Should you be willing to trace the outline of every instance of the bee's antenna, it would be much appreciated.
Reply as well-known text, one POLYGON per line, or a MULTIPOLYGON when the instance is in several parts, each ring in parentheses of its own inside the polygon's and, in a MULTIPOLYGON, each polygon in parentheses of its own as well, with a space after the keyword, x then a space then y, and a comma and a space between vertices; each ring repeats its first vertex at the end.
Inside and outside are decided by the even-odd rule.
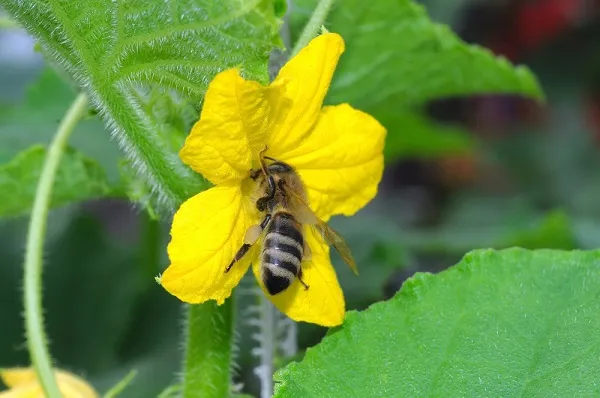
POLYGON ((268 176, 267 169, 267 168, 264 161, 265 158, 269 159, 268 158, 263 156, 263 155, 266 151, 268 148, 269 147, 265 145, 264 149, 259 153, 259 156, 262 170, 265 176, 268 176))
POLYGON ((265 156, 262 157, 265 159, 266 159, 274 161, 274 162, 278 162, 278 160, 271 157, 265 156))

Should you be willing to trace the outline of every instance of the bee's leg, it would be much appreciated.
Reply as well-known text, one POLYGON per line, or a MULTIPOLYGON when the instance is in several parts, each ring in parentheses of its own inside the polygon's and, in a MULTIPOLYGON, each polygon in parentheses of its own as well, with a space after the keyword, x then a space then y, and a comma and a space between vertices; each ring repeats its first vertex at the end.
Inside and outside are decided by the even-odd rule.
POLYGON ((262 172, 262 169, 255 169, 250 171, 250 178, 253 180, 259 179, 258 178, 262 172))
POLYGON ((268 175, 267 180, 269 187, 267 194, 269 195, 265 196, 269 199, 273 199, 275 196, 276 190, 276 186, 274 178, 270 175, 268 175))
POLYGON ((268 175, 267 180, 268 185, 269 183, 269 187, 267 190, 267 195, 258 199, 256 203, 257 209, 261 212, 265 211, 267 207, 267 203, 272 200, 274 199, 276 192, 276 185, 274 179, 271 175, 268 175))
POLYGON ((307 290, 309 289, 309 285, 308 285, 303 281, 302 277, 303 273, 302 272, 302 268, 300 268, 298 272, 298 273, 297 277, 300 282, 304 287, 305 290, 307 290))
POLYGON ((256 206, 259 212, 262 212, 266 210, 267 204, 268 199, 266 197, 262 197, 258 199, 256 203, 256 206))
POLYGON ((266 227, 271 219, 271 215, 267 214, 263 220, 260 225, 253 225, 248 228, 245 234, 244 240, 243 244, 234 257, 234 258, 225 270, 225 274, 233 267, 233 265, 242 259, 243 257, 258 240, 262 232, 266 227))

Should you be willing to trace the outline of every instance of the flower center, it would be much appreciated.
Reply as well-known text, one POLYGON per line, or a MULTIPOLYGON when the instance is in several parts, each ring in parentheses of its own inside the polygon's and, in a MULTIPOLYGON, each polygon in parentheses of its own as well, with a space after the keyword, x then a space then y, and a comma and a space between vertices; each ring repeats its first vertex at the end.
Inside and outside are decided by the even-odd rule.
POLYGON ((261 213, 258 211, 256 203, 258 199, 262 196, 261 193, 262 192, 261 185, 264 181, 264 177, 261 172, 261 168, 255 168, 250 171, 249 176, 243 179, 241 183, 241 187, 243 199, 247 208, 253 214, 253 218, 258 222, 261 217, 261 213), (255 179, 251 178, 257 174, 259 175, 255 179))

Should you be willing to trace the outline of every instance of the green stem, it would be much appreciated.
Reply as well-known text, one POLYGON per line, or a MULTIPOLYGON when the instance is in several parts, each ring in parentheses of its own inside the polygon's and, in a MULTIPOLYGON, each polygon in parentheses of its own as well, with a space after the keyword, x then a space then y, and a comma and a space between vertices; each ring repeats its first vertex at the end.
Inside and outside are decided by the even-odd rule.
POLYGON ((44 330, 44 322, 42 308, 42 267, 43 247, 46 229, 47 218, 51 197, 53 185, 60 161, 69 137, 77 123, 87 109, 88 99, 85 94, 79 94, 69 109, 60 124, 47 154, 37 188, 30 221, 27 239, 24 269, 24 289, 25 323, 27 342, 29 354, 38 379, 47 397, 52 398, 61 396, 54 375, 44 330))
POLYGON ((311 41, 316 36, 318 31, 323 25, 334 2, 334 0, 320 0, 309 20, 303 30, 301 35, 296 42, 291 54, 291 57, 295 55, 311 41))
POLYGON ((103 396, 103 398, 116 398, 120 394, 130 385, 131 381, 136 377, 137 371, 136 370, 132 370, 124 377, 114 386, 107 392, 103 396))
POLYGON ((194 398, 198 397, 215 398, 229 397, 231 382, 231 360, 234 330, 234 308, 233 297, 229 297, 222 306, 217 306, 213 300, 200 305, 189 305, 186 329, 186 351, 183 381, 183 398, 194 398))

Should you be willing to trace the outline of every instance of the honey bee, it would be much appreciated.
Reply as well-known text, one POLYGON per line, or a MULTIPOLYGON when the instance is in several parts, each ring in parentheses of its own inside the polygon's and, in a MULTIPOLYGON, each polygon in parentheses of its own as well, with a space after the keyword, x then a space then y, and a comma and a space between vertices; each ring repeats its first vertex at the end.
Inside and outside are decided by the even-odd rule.
POLYGON ((292 284, 296 277, 306 290, 310 287, 302 279, 302 262, 310 259, 311 255, 303 234, 303 225, 309 225, 317 230, 328 244, 333 246, 355 274, 358 274, 357 267, 349 248, 340 234, 317 217, 307 203, 307 196, 303 182, 292 166, 283 162, 263 155, 266 148, 260 154, 261 169, 251 170, 250 176, 256 183, 256 208, 265 216, 260 224, 251 226, 246 232, 244 242, 225 271, 228 272, 250 249, 263 235, 260 259, 261 277, 263 284, 270 295, 275 295, 284 291, 292 284), (267 166, 265 160, 272 161, 267 166))

